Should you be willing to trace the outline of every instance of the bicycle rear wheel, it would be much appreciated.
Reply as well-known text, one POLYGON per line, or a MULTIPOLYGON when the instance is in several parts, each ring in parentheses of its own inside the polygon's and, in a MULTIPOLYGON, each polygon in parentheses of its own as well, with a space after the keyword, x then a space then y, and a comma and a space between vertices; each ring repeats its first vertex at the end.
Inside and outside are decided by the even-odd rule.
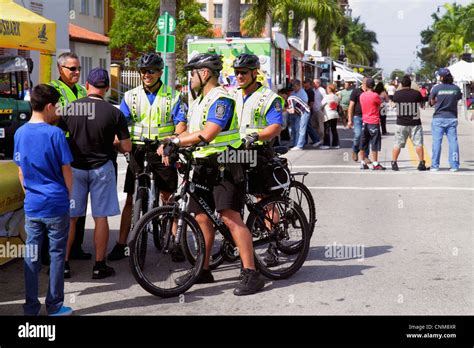
POLYGON ((187 256, 183 262, 173 262, 170 251, 175 245, 172 229, 173 223, 178 217, 174 212, 174 206, 164 206, 151 210, 140 219, 132 232, 132 239, 130 243, 130 264, 133 275, 140 286, 153 295, 163 297, 172 297, 177 296, 185 292, 194 284, 200 273, 204 264, 205 246, 203 234, 194 218, 187 213, 183 212, 183 226, 181 242, 178 246, 193 253, 193 263, 187 256), (162 233, 162 249, 157 249, 153 242, 153 233, 150 228, 154 221, 165 227, 162 233), (184 281, 177 283, 176 278, 186 276, 184 281), (145 257, 141 254, 145 253, 145 257))
POLYGON ((256 205, 257 210, 251 212, 246 223, 253 236, 254 251, 256 266, 263 275, 271 279, 284 279, 289 277, 299 270, 306 259, 309 250, 310 238, 309 226, 305 215, 300 206, 287 198, 271 196, 264 199, 256 205), (282 250, 282 246, 291 250, 293 245, 301 245, 296 252, 286 253, 282 250), (291 219, 288 213, 291 212, 291 219))

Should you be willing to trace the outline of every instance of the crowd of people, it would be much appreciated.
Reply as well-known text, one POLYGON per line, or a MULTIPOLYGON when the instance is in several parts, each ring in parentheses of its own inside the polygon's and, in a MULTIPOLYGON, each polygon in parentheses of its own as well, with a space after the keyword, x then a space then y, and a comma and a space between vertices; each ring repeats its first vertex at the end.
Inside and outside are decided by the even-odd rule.
MULTIPOLYGON (((419 114, 424 99, 421 93, 411 88, 412 82, 409 76, 402 77, 400 90, 386 89, 367 77, 358 88, 347 80, 343 90, 337 91, 336 84, 329 84, 324 90, 320 80, 293 81, 291 91, 285 89, 275 93, 257 81, 260 64, 257 55, 240 54, 232 65, 240 88, 231 93, 217 83, 223 65, 221 56, 214 54, 197 54, 184 66, 191 74, 190 88, 197 94, 195 100, 188 106, 178 92, 161 82, 164 65, 160 56, 154 53, 142 55, 137 64, 142 84, 126 93, 119 109, 103 99, 111 85, 107 70, 99 68, 92 69, 87 76, 85 88, 78 84, 81 68, 78 57, 73 53, 63 53, 58 58, 59 79, 35 86, 30 96, 33 113, 31 120, 15 133, 14 160, 19 167, 19 176, 26 193, 24 207, 26 218, 27 245, 38 245, 42 250, 41 258, 25 257, 25 315, 38 315, 41 307, 38 297, 38 275, 42 264, 49 265, 49 285, 46 301, 47 312, 51 315, 70 315, 73 309, 64 305, 64 280, 73 276, 69 260, 89 260, 93 256, 82 249, 86 213, 89 195, 94 226, 95 263, 92 269, 92 279, 101 279, 115 275, 115 270, 105 263, 127 257, 126 247, 130 228, 135 186, 133 169, 128 166, 124 187, 127 197, 124 208, 120 213, 117 189, 117 153, 130 153, 142 169, 144 164, 143 138, 159 139, 162 145, 148 156, 162 203, 168 203, 178 184, 177 170, 169 162, 170 151, 204 142, 193 155, 196 161, 193 177, 199 197, 204 197, 209 206, 219 212, 230 231, 240 252, 242 271, 234 293, 238 296, 254 294, 265 286, 255 266, 251 234, 240 215, 243 202, 244 185, 237 169, 218 162, 217 157, 225 151, 233 151, 253 143, 261 158, 268 157, 271 149, 283 129, 285 114, 289 125, 292 150, 299 151, 311 140, 313 146, 322 149, 339 148, 338 119, 349 129, 354 128, 353 159, 360 162, 361 169, 385 170, 378 160, 384 128, 382 118, 384 101, 398 104, 397 123, 393 148, 392 169, 398 171, 397 159, 409 136, 413 142, 420 160, 418 170, 426 170, 423 154, 423 131, 419 114), (107 255, 109 240, 108 217, 121 214, 119 237, 111 252, 107 255)), ((432 89, 430 101, 435 107, 432 126, 433 140, 433 171, 438 170, 442 137, 446 132, 449 142, 449 161, 452 171, 459 170, 459 151, 457 143, 457 103, 462 93, 452 82, 452 77, 446 68, 439 71, 442 83, 432 89)), ((213 283, 214 279, 209 264, 215 232, 210 219, 196 202, 191 201, 189 207, 203 231, 206 249, 206 259, 197 283, 213 283)), ((172 261, 178 262, 184 258, 180 249, 172 249, 172 261)), ((278 255, 269 250, 264 262, 278 263, 278 255)), ((175 280, 178 285, 185 282, 190 273, 175 280)), ((264 167, 266 163, 257 163, 257 169, 264 167)), ((254 180, 261 180, 263 186, 266 178, 261 177, 254 180)))

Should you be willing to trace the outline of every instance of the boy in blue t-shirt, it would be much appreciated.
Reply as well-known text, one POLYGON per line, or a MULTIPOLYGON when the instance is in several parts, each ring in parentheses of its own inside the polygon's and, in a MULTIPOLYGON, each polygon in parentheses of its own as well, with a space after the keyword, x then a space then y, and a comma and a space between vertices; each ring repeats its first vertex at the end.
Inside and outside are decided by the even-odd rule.
POLYGON ((17 130, 14 137, 14 160, 19 167, 19 177, 26 194, 24 203, 25 217, 25 229, 27 233, 27 250, 33 250, 33 255, 25 255, 25 282, 26 300, 24 306, 24 315, 39 315, 41 304, 38 299, 38 275, 41 268, 41 262, 39 252, 44 239, 48 237, 50 245, 49 250, 51 259, 49 285, 46 301, 46 307, 49 315, 68 315, 72 313, 72 308, 63 306, 64 298, 64 272, 66 248, 69 226, 69 196, 72 191, 72 170, 70 164, 73 159, 64 135, 61 129, 52 125, 59 119, 56 106, 59 100, 60 95, 55 88, 41 83, 33 89, 31 95, 31 102, 33 113, 30 121, 17 130))

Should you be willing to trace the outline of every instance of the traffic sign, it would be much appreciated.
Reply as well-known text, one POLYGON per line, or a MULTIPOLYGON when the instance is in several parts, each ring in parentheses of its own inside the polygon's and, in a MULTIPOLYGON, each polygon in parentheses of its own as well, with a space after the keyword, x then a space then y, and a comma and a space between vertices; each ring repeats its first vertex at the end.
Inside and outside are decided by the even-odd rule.
POLYGON ((159 35, 157 36, 156 47, 156 51, 166 53, 170 53, 175 52, 175 36, 171 35, 159 35))
POLYGON ((175 30, 176 26, 176 22, 175 18, 171 16, 168 12, 165 12, 164 14, 159 17, 157 24, 158 28, 162 34, 169 34, 173 32, 175 30))

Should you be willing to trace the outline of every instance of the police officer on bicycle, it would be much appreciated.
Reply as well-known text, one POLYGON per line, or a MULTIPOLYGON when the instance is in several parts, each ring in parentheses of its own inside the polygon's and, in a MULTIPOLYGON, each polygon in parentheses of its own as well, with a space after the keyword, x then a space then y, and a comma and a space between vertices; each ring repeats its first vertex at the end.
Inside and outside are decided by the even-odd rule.
MULTIPOLYGON (((207 53, 196 55, 185 65, 185 69, 191 71, 191 88, 197 93, 197 97, 190 106, 188 131, 181 134, 176 138, 171 139, 171 147, 186 147, 204 141, 208 144, 199 148, 194 153, 196 164, 194 168, 193 180, 196 194, 203 199, 211 211, 216 210, 220 213, 223 221, 228 227, 239 250, 243 266, 241 281, 234 290, 234 294, 238 296, 254 294, 265 286, 259 274, 255 269, 252 236, 242 219, 240 212, 244 201, 243 175, 237 175, 238 169, 235 165, 231 171, 228 164, 220 163, 217 159, 218 155, 230 148, 238 149, 241 145, 237 115, 235 111, 235 102, 224 88, 218 85, 219 74, 223 67, 222 62, 222 56, 207 53)), ((212 223, 202 209, 195 201, 191 200, 189 206, 189 210, 196 213, 196 219, 203 231, 206 247, 206 256, 203 270, 198 279, 197 283, 212 283, 214 279, 209 267, 209 262, 215 235, 215 231, 212 223)), ((185 275, 176 279, 177 284, 183 283, 190 275, 185 275)), ((166 147, 158 149, 162 153, 169 154, 166 147)))
MULTIPOLYGON (((137 164, 143 169, 145 153, 143 138, 163 140, 162 139, 179 134, 186 130, 186 117, 187 107, 181 100, 179 92, 174 92, 171 87, 167 86, 161 81, 164 65, 162 58, 157 53, 143 54, 137 64, 142 84, 134 89, 126 92, 121 104, 120 109, 127 119, 133 145, 132 154, 137 164)), ((107 258, 112 261, 121 259, 127 256, 126 249, 127 238, 131 227, 132 203, 135 186, 135 175, 130 165, 127 169, 124 190, 127 194, 126 202, 122 212, 119 240, 107 258)), ((160 156, 154 151, 147 154, 162 202, 167 202, 171 194, 176 190, 178 181, 176 169, 164 165, 160 156)), ((178 261, 181 255, 177 255, 178 261)))
MULTIPOLYGON (((234 71, 239 88, 235 90, 234 95, 236 102, 236 111, 238 116, 241 136, 244 140, 246 149, 253 144, 252 149, 257 150, 257 165, 255 169, 249 172, 249 179, 253 187, 262 189, 268 184, 272 182, 272 178, 265 175, 267 173, 266 166, 273 156, 272 145, 282 130, 283 120, 282 108, 284 104, 283 99, 271 90, 257 81, 258 71, 260 64, 258 56, 251 54, 240 54, 233 62, 234 71)), ((264 260, 267 266, 276 266, 278 263, 278 252, 270 243, 269 248, 264 260)))

